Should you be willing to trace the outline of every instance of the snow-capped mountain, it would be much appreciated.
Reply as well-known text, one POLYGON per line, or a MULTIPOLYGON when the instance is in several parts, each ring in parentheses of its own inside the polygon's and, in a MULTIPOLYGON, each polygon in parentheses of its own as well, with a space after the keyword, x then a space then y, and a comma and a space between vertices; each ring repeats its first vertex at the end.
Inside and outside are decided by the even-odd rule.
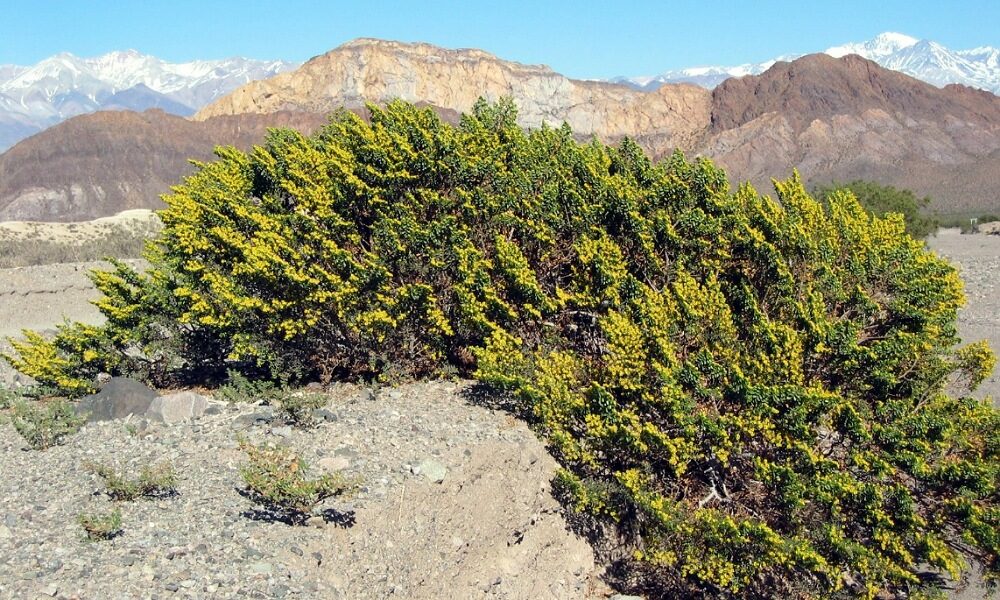
MULTIPOLYGON (((856 54, 873 61, 888 69, 896 70, 940 87, 954 82, 1000 94, 1000 49, 988 46, 965 50, 951 50, 936 42, 914 38, 900 33, 885 32, 868 41, 841 45, 826 49, 825 53, 835 57, 856 54)), ((792 60, 802 55, 786 55, 765 62, 728 67, 699 67, 670 71, 652 77, 619 77, 611 80, 651 91, 666 83, 688 82, 712 89, 727 78, 762 73, 776 62, 792 60)))
POLYGON ((66 52, 47 58, 32 66, 0 65, 0 151, 24 137, 75 115, 105 109, 123 109, 142 110, 155 107, 178 115, 189 115, 206 104, 250 81, 265 78, 296 68, 298 64, 281 61, 267 61, 239 58, 172 63, 131 50, 106 54, 95 58, 80 58, 66 52))

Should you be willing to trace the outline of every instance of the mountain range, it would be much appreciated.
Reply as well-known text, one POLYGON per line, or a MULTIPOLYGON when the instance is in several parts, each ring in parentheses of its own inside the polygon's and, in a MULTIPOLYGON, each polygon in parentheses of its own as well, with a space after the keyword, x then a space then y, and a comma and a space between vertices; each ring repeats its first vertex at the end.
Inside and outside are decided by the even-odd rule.
MULTIPOLYGON (((1000 94, 1000 49, 986 46, 965 50, 952 50, 934 41, 917 39, 900 33, 885 32, 868 41, 841 45, 826 49, 824 53, 837 58, 851 54, 862 56, 888 69, 895 70, 940 87, 954 82, 1000 94)), ((760 63, 750 63, 733 66, 694 67, 666 72, 656 76, 638 77, 617 77, 610 80, 648 91, 653 90, 666 83, 693 83, 711 89, 728 78, 762 74, 777 62, 793 60, 803 55, 788 54, 760 63)))
POLYGON ((711 90, 687 83, 662 85, 651 92, 616 83, 570 79, 545 66, 514 63, 475 49, 452 50, 428 45, 359 38, 308 61, 296 70, 248 83, 205 106, 187 120, 161 110, 106 112, 72 118, 18 144, 0 156, 0 220, 78 220, 130 208, 157 208, 158 197, 193 168, 183 158, 207 158, 215 144, 248 145, 260 140, 266 127, 288 125, 309 131, 320 125, 331 111, 346 107, 365 115, 365 103, 382 103, 398 98, 430 107, 451 122, 480 98, 512 97, 519 108, 519 123, 528 128, 567 122, 581 139, 596 137, 610 144, 631 137, 656 159, 680 148, 690 156, 710 157, 726 169, 734 183, 748 180, 767 193, 771 177, 787 177, 795 167, 809 183, 863 178, 907 188, 934 199, 932 209, 947 213, 1000 211, 1000 97, 965 85, 934 86, 852 53, 838 58, 823 53, 777 62, 761 74, 728 79, 711 90))
POLYGON ((199 108, 250 81, 269 77, 295 68, 297 64, 281 61, 266 61, 238 58, 171 63, 133 50, 109 53, 95 58, 80 58, 68 53, 52 56, 32 66, 0 65, 0 151, 28 136, 73 116, 100 110, 142 110, 159 108, 169 113, 185 116, 192 114, 199 108))

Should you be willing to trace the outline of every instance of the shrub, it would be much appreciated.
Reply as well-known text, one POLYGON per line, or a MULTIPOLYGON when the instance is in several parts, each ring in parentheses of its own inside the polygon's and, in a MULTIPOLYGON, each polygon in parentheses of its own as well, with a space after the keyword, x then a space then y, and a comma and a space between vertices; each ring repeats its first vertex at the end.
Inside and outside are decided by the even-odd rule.
POLYGON ((22 394, 16 390, 5 387, 0 384, 0 410, 5 410, 10 408, 16 404, 16 402, 22 399, 22 394))
POLYGON ((833 182, 827 185, 816 186, 813 190, 813 195, 823 202, 828 202, 832 195, 838 191, 849 191, 855 196, 863 208, 875 216, 885 218, 889 213, 901 214, 904 220, 906 231, 915 238, 922 239, 934 233, 939 225, 938 219, 924 213, 931 201, 930 197, 919 198, 912 191, 905 189, 898 189, 890 185, 883 185, 872 181, 856 180, 849 183, 841 183, 833 182))
POLYGON ((329 400, 325 394, 305 392, 290 392, 278 398, 277 403, 281 415, 291 424, 302 427, 309 427, 315 425, 314 411, 325 406, 329 400))
POLYGON ((45 402, 35 402, 19 401, 15 403, 11 417, 11 422, 16 430, 28 443, 32 448, 42 450, 64 443, 65 439, 79 430, 86 418, 75 414, 73 405, 62 399, 45 402))
MULTIPOLYGON (((907 234, 902 214, 873 215, 848 191, 831 192, 821 204, 807 194, 798 176, 777 185, 777 201, 746 186, 730 191, 725 175, 706 160, 690 162, 678 153, 655 165, 628 139, 617 148, 577 143, 568 127, 521 131, 510 102, 478 105, 453 128, 430 112, 400 103, 371 108, 371 121, 343 113, 313 137, 278 129, 249 154, 226 147, 165 198, 164 229, 147 254, 151 269, 140 275, 126 268, 95 276, 107 325, 90 331, 66 325, 53 340, 29 339, 11 360, 42 383, 68 386, 94 372, 204 373, 226 367, 284 382, 306 377, 375 379, 389 371, 413 377, 440 375, 449 365, 519 397, 564 467, 556 486, 568 502, 613 526, 634 554, 626 561, 670 593, 733 597, 905 593, 917 586, 923 568, 956 574, 970 557, 999 572, 998 413, 989 403, 945 393, 950 384, 975 386, 994 365, 985 344, 959 349, 954 319, 963 297, 957 272, 907 234)), ((258 470, 259 498, 283 498, 284 489, 298 489, 303 509, 315 506, 284 458, 285 469, 258 470)))
POLYGON ((308 467, 302 459, 288 448, 272 446, 256 446, 245 440, 240 440, 240 447, 248 454, 249 462, 239 471, 246 487, 243 493, 254 502, 260 505, 272 518, 294 524, 302 524, 312 515, 316 506, 327 498, 344 495, 349 492, 353 484, 338 474, 324 474, 314 479, 307 479, 308 467))
POLYGON ((152 498, 160 498, 175 495, 177 479, 175 469, 168 463, 164 462, 154 465, 143 465, 137 477, 131 477, 124 469, 118 470, 109 465, 93 463, 87 465, 88 469, 95 473, 104 481, 106 488, 106 493, 114 500, 132 501, 141 497, 152 498))
POLYGON ((276 406, 281 416, 287 421, 298 426, 307 427, 314 424, 313 411, 324 406, 328 400, 325 395, 292 390, 285 382, 278 383, 266 379, 252 380, 235 370, 229 370, 226 384, 220 386, 216 392, 216 397, 231 403, 262 403, 276 406))
POLYGON ((86 513, 78 515, 77 519, 79 523, 84 530, 89 540, 96 541, 106 541, 114 538, 122 534, 122 521, 121 512, 117 509, 107 513, 86 513))
POLYGON ((286 387, 265 379, 259 380, 251 380, 239 372, 230 369, 227 374, 227 382, 216 390, 215 397, 229 403, 254 403, 261 402, 269 404, 273 403, 287 393, 286 387))

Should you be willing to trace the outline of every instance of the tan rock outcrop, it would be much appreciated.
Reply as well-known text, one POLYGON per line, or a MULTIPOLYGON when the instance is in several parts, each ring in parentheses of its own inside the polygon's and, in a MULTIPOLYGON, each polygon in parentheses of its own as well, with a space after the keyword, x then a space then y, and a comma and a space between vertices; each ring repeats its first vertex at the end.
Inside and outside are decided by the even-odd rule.
POLYGON ((366 39, 359 39, 309 61, 296 71, 246 85, 198 112, 193 119, 202 120, 217 116, 250 113, 269 113, 283 110, 328 113, 342 107, 358 108, 369 102, 380 104, 396 99, 423 103, 455 112, 468 112, 480 96, 492 102, 504 96, 516 99, 521 125, 535 128, 544 123, 557 126, 566 121, 576 134, 611 140, 642 135, 649 138, 694 141, 708 125, 712 93, 702 88, 688 84, 666 86, 652 93, 638 91, 623 85, 570 79, 544 66, 513 63, 476 49, 449 50, 426 44, 412 44, 366 39))

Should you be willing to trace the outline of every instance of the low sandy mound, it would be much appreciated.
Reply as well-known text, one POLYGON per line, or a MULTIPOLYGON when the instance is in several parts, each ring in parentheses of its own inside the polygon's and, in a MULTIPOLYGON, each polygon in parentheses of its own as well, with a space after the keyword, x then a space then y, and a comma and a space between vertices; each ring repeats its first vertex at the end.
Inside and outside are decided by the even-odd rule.
POLYGON ((63 223, 28 221, 8 221, 0 222, 0 242, 8 240, 33 240, 68 243, 75 242, 84 242, 123 231, 145 231, 159 228, 159 221, 154 212, 147 209, 135 209, 121 212, 115 215, 87 221, 63 223))
POLYGON ((211 403, 213 413, 187 425, 163 426, 142 421, 90 423, 63 446, 44 451, 22 452, 23 441, 9 425, 0 426, 0 571, 0 597, 35 597, 41 594, 66 598, 163 597, 174 591, 195 598, 277 598, 574 599, 607 597, 589 544, 569 531, 560 507, 551 494, 549 482, 557 465, 525 424, 467 401, 468 384, 433 381, 375 393, 355 386, 335 386, 330 393, 330 421, 308 431, 260 421, 260 407, 211 403), (239 433, 256 443, 269 440, 294 447, 318 471, 340 471, 360 477, 362 490, 354 499, 327 503, 341 518, 318 527, 254 520, 251 502, 236 491, 241 485, 238 468, 246 459, 234 440, 239 433), (82 511, 106 511, 111 506, 96 478, 80 467, 84 461, 132 465, 168 460, 180 474, 178 497, 121 503, 124 534, 108 542, 86 542, 74 519, 82 511))

